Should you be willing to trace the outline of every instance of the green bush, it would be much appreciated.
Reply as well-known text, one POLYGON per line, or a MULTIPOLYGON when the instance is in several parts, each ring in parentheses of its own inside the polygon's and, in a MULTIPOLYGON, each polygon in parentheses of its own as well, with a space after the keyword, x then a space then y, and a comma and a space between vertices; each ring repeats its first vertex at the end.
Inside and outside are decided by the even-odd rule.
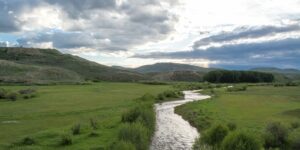
POLYGON ((246 91, 247 90, 247 86, 243 85, 245 86, 238 86, 228 87, 227 90, 229 92, 233 92, 242 91, 246 91))
POLYGON ((183 96, 183 93, 180 91, 174 91, 176 90, 172 91, 170 90, 168 91, 164 91, 164 92, 157 95, 156 100, 159 101, 169 100, 172 99, 179 98, 183 96))
POLYGON ((234 132, 225 137, 224 141, 222 142, 222 146, 223 150, 257 150, 261 149, 261 145, 260 144, 256 139, 256 138, 251 135, 248 134, 244 132, 234 132))
POLYGON ((81 125, 79 124, 74 125, 71 129, 72 131, 73 136, 74 135, 76 135, 80 134, 81 125))
POLYGON ((145 126, 145 127, 149 128, 150 131, 152 131, 154 130, 155 122, 155 113, 152 107, 152 105, 148 106, 142 106, 136 107, 130 110, 122 115, 122 122, 127 123, 139 122, 145 126))
POLYGON ((4 89, 0 89, 0 99, 5 99, 7 94, 7 91, 4 89))
POLYGON ((291 82, 288 82, 284 85, 289 86, 297 86, 299 85, 295 82, 289 81, 291 82))
POLYGON ((16 101, 17 99, 17 93, 13 92, 12 92, 8 94, 7 97, 9 99, 12 101, 16 101))
POLYGON ((21 144, 24 145, 32 145, 36 143, 34 139, 30 137, 26 137, 22 139, 21 144))
POLYGON ((291 133, 289 137, 290 145, 290 149, 293 150, 299 150, 300 148, 300 129, 299 129, 296 131, 291 133))
POLYGON ((215 125, 209 129, 205 132, 201 138, 201 139, 203 142, 204 143, 214 147, 219 147, 223 140, 226 136, 228 133, 228 128, 226 126, 220 125, 215 125))
POLYGON ((151 101, 155 99, 156 98, 152 95, 148 93, 146 94, 145 94, 140 98, 139 99, 139 100, 144 101, 151 101))
POLYGON ((268 149, 271 148, 283 148, 283 149, 287 147, 288 145, 288 132, 287 128, 282 125, 281 123, 277 122, 273 122, 268 124, 265 130, 264 137, 265 140, 264 147, 268 149))
POLYGON ((98 137, 99 135, 99 133, 94 131, 93 131, 88 135, 91 137, 98 137))
POLYGON ((161 93, 157 95, 157 99, 158 101, 162 101, 166 99, 165 95, 162 93, 161 93))
POLYGON ((121 141, 117 141, 119 142, 114 143, 110 149, 113 150, 136 150, 135 145, 129 142, 121 141))
POLYGON ((201 138, 198 138, 194 144, 193 146, 193 150, 213 150, 213 148, 212 147, 208 145, 203 143, 201 140, 201 138))
POLYGON ((92 129, 96 130, 98 127, 97 121, 91 118, 90 120, 90 124, 92 128, 92 129))
POLYGON ((18 91, 18 93, 24 95, 29 94, 33 94, 37 91, 34 89, 28 88, 30 89, 23 89, 18 91))
POLYGON ((235 123, 229 122, 231 123, 227 123, 227 126, 230 131, 234 131, 237 127, 235 123))
POLYGON ((149 132, 146 127, 139 123, 133 123, 129 124, 124 124, 121 128, 118 135, 118 139, 122 141, 129 142, 133 144, 137 150, 144 150, 148 149, 148 147, 150 140, 149 132))
POLYGON ((131 109, 123 114, 122 117, 122 122, 127 122, 131 123, 137 120, 137 119, 140 115, 142 110, 140 109, 142 108, 136 107, 132 109, 131 109))
POLYGON ((291 128, 294 129, 295 129, 299 128, 300 124, 299 122, 292 122, 291 124, 291 128))
POLYGON ((59 144, 62 146, 71 145, 72 143, 72 139, 70 135, 63 135, 62 134, 61 139, 59 144))

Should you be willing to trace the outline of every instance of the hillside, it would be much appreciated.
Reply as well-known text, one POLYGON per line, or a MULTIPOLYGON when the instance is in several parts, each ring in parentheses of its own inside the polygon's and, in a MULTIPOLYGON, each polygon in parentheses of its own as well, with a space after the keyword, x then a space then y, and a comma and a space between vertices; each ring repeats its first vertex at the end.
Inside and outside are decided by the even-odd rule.
POLYGON ((254 71, 270 73, 274 74, 275 77, 277 81, 281 81, 294 80, 300 80, 300 70, 294 69, 283 69, 271 67, 263 67, 259 68, 254 68, 249 70, 254 71))
POLYGON ((22 82, 24 81, 19 81, 20 77, 23 80, 34 83, 39 82, 40 79, 46 82, 49 80, 60 81, 77 81, 88 80, 111 81, 133 81, 145 79, 144 75, 136 72, 124 70, 113 68, 93 62, 84 59, 79 57, 67 54, 63 54, 58 51, 54 49, 45 49, 23 48, 0 48, 0 59, 2 64, 0 77, 6 81, 18 80, 15 82, 22 82), (55 79, 51 73, 41 73, 46 71, 52 72, 56 72, 57 75, 55 79), (29 75, 32 80, 27 80, 29 75), (4 65, 4 63, 9 64, 11 65, 4 65), (13 79, 6 79, 10 77, 13 79), (22 76, 26 74, 27 76, 22 76), (18 76, 18 72, 20 72, 18 76))
POLYGON ((276 73, 291 74, 300 74, 300 70, 294 69, 284 69, 276 68, 268 67, 265 67, 261 68, 254 68, 250 70, 257 71, 265 72, 276 73))
POLYGON ((146 65, 136 68, 133 69, 136 71, 142 73, 147 73, 162 72, 166 72, 183 71, 189 71, 204 72, 208 72, 216 69, 210 68, 205 68, 192 65, 185 64, 171 63, 157 63, 155 64, 150 65, 146 65))
POLYGON ((151 73, 147 73, 147 74, 152 80, 159 81, 182 81, 193 82, 197 82, 202 81, 203 77, 205 73, 201 72, 191 71, 172 71, 174 72, 169 72, 151 73))

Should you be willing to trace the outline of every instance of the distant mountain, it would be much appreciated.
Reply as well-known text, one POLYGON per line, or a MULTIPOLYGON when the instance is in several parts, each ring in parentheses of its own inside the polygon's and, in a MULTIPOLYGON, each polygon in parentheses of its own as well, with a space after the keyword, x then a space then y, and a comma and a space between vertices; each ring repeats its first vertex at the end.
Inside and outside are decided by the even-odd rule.
POLYGON ((52 81, 55 82, 76 82, 86 80, 114 81, 131 81, 144 80, 145 76, 140 73, 110 67, 86 60, 82 58, 75 56, 67 54, 63 54, 58 51, 54 49, 45 49, 23 48, 0 48, 0 81, 5 82, 13 81, 18 82, 27 82, 31 83, 52 81))
POLYGON ((147 73, 147 74, 152 80, 159 81, 181 81, 194 82, 198 82, 203 80, 203 77, 205 73, 201 72, 191 71, 175 71, 171 72, 165 72, 147 73))
POLYGON ((249 69, 252 71, 265 72, 274 74, 276 80, 278 81, 295 80, 300 80, 300 70, 294 69, 283 69, 272 67, 260 67, 262 68, 257 68, 249 69))
POLYGON ((217 69, 212 68, 208 68, 200 67, 192 65, 185 64, 171 63, 157 63, 155 64, 150 65, 146 65, 136 68, 132 69, 134 70, 141 73, 162 73, 178 71, 187 71, 204 72, 208 72, 217 69))

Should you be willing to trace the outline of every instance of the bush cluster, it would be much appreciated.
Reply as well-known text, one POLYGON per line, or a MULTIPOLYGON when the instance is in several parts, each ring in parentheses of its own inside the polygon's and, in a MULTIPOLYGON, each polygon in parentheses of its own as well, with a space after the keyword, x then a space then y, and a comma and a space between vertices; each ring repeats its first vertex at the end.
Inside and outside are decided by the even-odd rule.
POLYGON ((280 148, 284 149, 288 147, 288 129, 280 123, 278 122, 273 122, 268 124, 265 130, 264 137, 265 140, 264 147, 268 149, 273 148, 280 148))
POLYGON ((153 104, 155 100, 155 97, 149 94, 146 94, 141 97, 137 99, 139 105, 123 113, 122 118, 121 116, 122 125, 119 132, 118 136, 118 140, 114 142, 111 146, 111 149, 137 150, 141 150, 148 149, 148 147, 150 143, 150 141, 155 129, 155 113, 153 108, 153 104))
POLYGON ((298 130, 298 123, 292 123, 290 129, 287 128, 282 124, 278 122, 270 122, 266 127, 263 134, 262 138, 255 137, 253 134, 244 131, 236 130, 236 125, 233 123, 227 123, 227 127, 222 125, 215 125, 210 128, 205 132, 201 138, 197 140, 193 148, 196 150, 208 149, 225 150, 258 150, 263 148, 266 149, 271 149, 294 150, 299 150, 300 146, 300 136, 299 132, 294 132, 294 130, 298 130), (264 141, 259 141, 258 139, 262 139, 264 141))
POLYGON ((238 131, 233 131, 236 129, 236 125, 233 123, 228 123, 226 127, 220 124, 216 125, 213 126, 206 131, 200 139, 197 140, 193 148, 196 150, 208 149, 219 150, 219 149, 226 150, 259 150, 261 147, 261 145, 256 139, 253 135, 246 132, 238 131))
POLYGON ((299 86, 300 84, 300 83, 291 81, 284 83, 275 83, 274 84, 273 83, 274 87, 278 87, 289 86, 299 86))
POLYGON ((156 100, 159 102, 168 100, 172 100, 174 99, 183 97, 183 93, 180 91, 166 91, 157 95, 156 100))
POLYGON ((32 98, 36 96, 36 90, 32 89, 27 89, 19 90, 18 92, 8 91, 4 89, 0 89, 0 99, 5 99, 13 101, 15 101, 19 98, 17 97, 23 97, 21 98, 27 99, 32 98))
POLYGON ((247 86, 245 85, 241 86, 236 86, 228 87, 227 90, 229 92, 233 92, 242 91, 246 91, 247 90, 247 86))

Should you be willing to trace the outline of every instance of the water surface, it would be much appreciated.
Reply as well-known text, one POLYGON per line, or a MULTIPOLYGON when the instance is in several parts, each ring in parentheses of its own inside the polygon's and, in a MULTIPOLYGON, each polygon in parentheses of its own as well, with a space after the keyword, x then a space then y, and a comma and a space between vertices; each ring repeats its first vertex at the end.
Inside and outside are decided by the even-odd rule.
POLYGON ((193 127, 186 121, 180 116, 174 113, 174 109, 175 107, 192 101, 201 100, 209 98, 210 96, 202 95, 196 91, 184 91, 184 99, 175 101, 166 102, 159 104, 155 104, 156 118, 156 129, 150 148, 152 150, 188 150, 192 149, 192 146, 195 140, 199 135, 196 128, 193 127))

